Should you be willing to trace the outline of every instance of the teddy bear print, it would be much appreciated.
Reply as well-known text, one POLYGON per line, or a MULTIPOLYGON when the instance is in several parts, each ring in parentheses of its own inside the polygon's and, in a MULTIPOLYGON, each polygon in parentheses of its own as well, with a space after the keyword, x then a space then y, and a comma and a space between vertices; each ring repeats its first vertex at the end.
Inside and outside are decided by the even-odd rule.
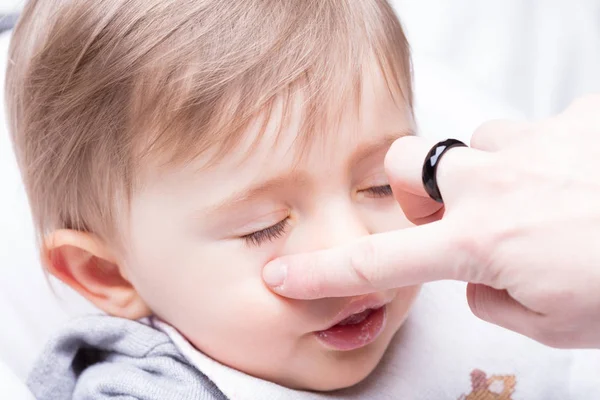
POLYGON ((511 375, 493 375, 488 378, 485 372, 475 369, 470 373, 472 389, 471 394, 463 395, 457 400, 513 400, 512 395, 515 391, 516 381, 515 376, 511 375))

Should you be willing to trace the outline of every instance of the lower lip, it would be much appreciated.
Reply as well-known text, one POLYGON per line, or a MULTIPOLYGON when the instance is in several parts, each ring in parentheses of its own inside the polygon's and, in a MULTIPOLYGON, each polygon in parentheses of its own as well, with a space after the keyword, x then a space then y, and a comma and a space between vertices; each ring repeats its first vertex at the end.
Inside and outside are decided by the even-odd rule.
POLYGON ((315 332, 315 336, 324 344, 328 347, 340 351, 349 351, 361 348, 375 341, 385 328, 386 322, 386 305, 373 311, 369 316, 359 323, 350 325, 336 325, 326 330, 315 332))

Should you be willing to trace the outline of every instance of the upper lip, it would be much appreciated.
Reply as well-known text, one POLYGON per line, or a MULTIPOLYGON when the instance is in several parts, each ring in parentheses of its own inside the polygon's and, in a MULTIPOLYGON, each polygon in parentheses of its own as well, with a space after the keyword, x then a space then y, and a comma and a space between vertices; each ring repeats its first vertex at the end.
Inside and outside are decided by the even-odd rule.
POLYGON ((354 299, 339 312, 334 318, 331 324, 325 329, 328 329, 338 324, 347 318, 354 314, 360 313, 368 309, 377 309, 385 305, 390 303, 393 299, 385 298, 380 295, 369 295, 354 299))

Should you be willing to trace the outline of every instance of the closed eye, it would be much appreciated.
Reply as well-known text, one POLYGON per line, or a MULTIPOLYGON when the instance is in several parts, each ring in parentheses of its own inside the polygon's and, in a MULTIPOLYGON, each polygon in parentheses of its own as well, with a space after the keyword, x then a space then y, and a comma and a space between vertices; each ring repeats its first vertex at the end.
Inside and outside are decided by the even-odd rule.
POLYGON ((261 230, 240 237, 245 240, 248 245, 259 246, 267 241, 272 241, 282 236, 285 232, 289 224, 289 217, 285 218, 276 224, 261 230))
POLYGON ((388 197, 393 195, 392 189, 390 185, 380 185, 382 186, 377 186, 371 187, 360 191, 370 196, 371 197, 379 198, 388 197))

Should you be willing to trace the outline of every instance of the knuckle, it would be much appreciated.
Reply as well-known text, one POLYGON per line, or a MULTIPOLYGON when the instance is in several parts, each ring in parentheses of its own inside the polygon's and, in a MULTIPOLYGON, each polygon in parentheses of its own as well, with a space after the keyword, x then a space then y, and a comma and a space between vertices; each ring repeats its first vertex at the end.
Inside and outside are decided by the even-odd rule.
POLYGON ((472 148, 486 151, 495 150, 509 146, 514 142, 529 135, 533 127, 532 123, 521 121, 502 119, 498 119, 485 122, 476 129, 472 136, 470 144, 472 148))
POLYGON ((514 188, 519 182, 519 175, 522 172, 516 167, 503 160, 503 157, 494 154, 490 154, 486 157, 482 157, 478 162, 477 169, 465 164, 463 171, 464 175, 464 179, 468 179, 472 182, 472 186, 477 190, 479 195, 488 197, 495 196, 499 193, 503 193, 502 190, 514 188))
POLYGON ((474 148, 479 148, 484 147, 487 142, 489 138, 496 130, 497 125, 501 122, 498 120, 492 120, 483 123, 475 130, 471 137, 470 146, 474 148))
MULTIPOLYGON (((485 245, 480 235, 476 236, 459 234, 455 238, 452 247, 457 253, 458 266, 460 270, 456 271, 456 277, 461 278, 466 277, 469 282, 478 283, 488 282, 485 276, 489 268, 490 262, 490 251, 488 251, 489 246, 485 245)), ((475 297, 479 296, 477 290, 475 291, 475 297)))
POLYGON ((517 128, 524 129, 523 124, 522 123, 505 119, 496 119, 494 120, 490 120, 483 123, 476 129, 471 138, 470 144, 472 148, 483 149, 487 149, 496 139, 498 135, 502 135, 507 129, 512 130, 517 128))
POLYGON ((372 241, 366 240, 362 240, 351 249, 349 262, 351 271, 362 284, 368 287, 374 287, 374 282, 376 282, 378 273, 377 270, 377 251, 372 241))

